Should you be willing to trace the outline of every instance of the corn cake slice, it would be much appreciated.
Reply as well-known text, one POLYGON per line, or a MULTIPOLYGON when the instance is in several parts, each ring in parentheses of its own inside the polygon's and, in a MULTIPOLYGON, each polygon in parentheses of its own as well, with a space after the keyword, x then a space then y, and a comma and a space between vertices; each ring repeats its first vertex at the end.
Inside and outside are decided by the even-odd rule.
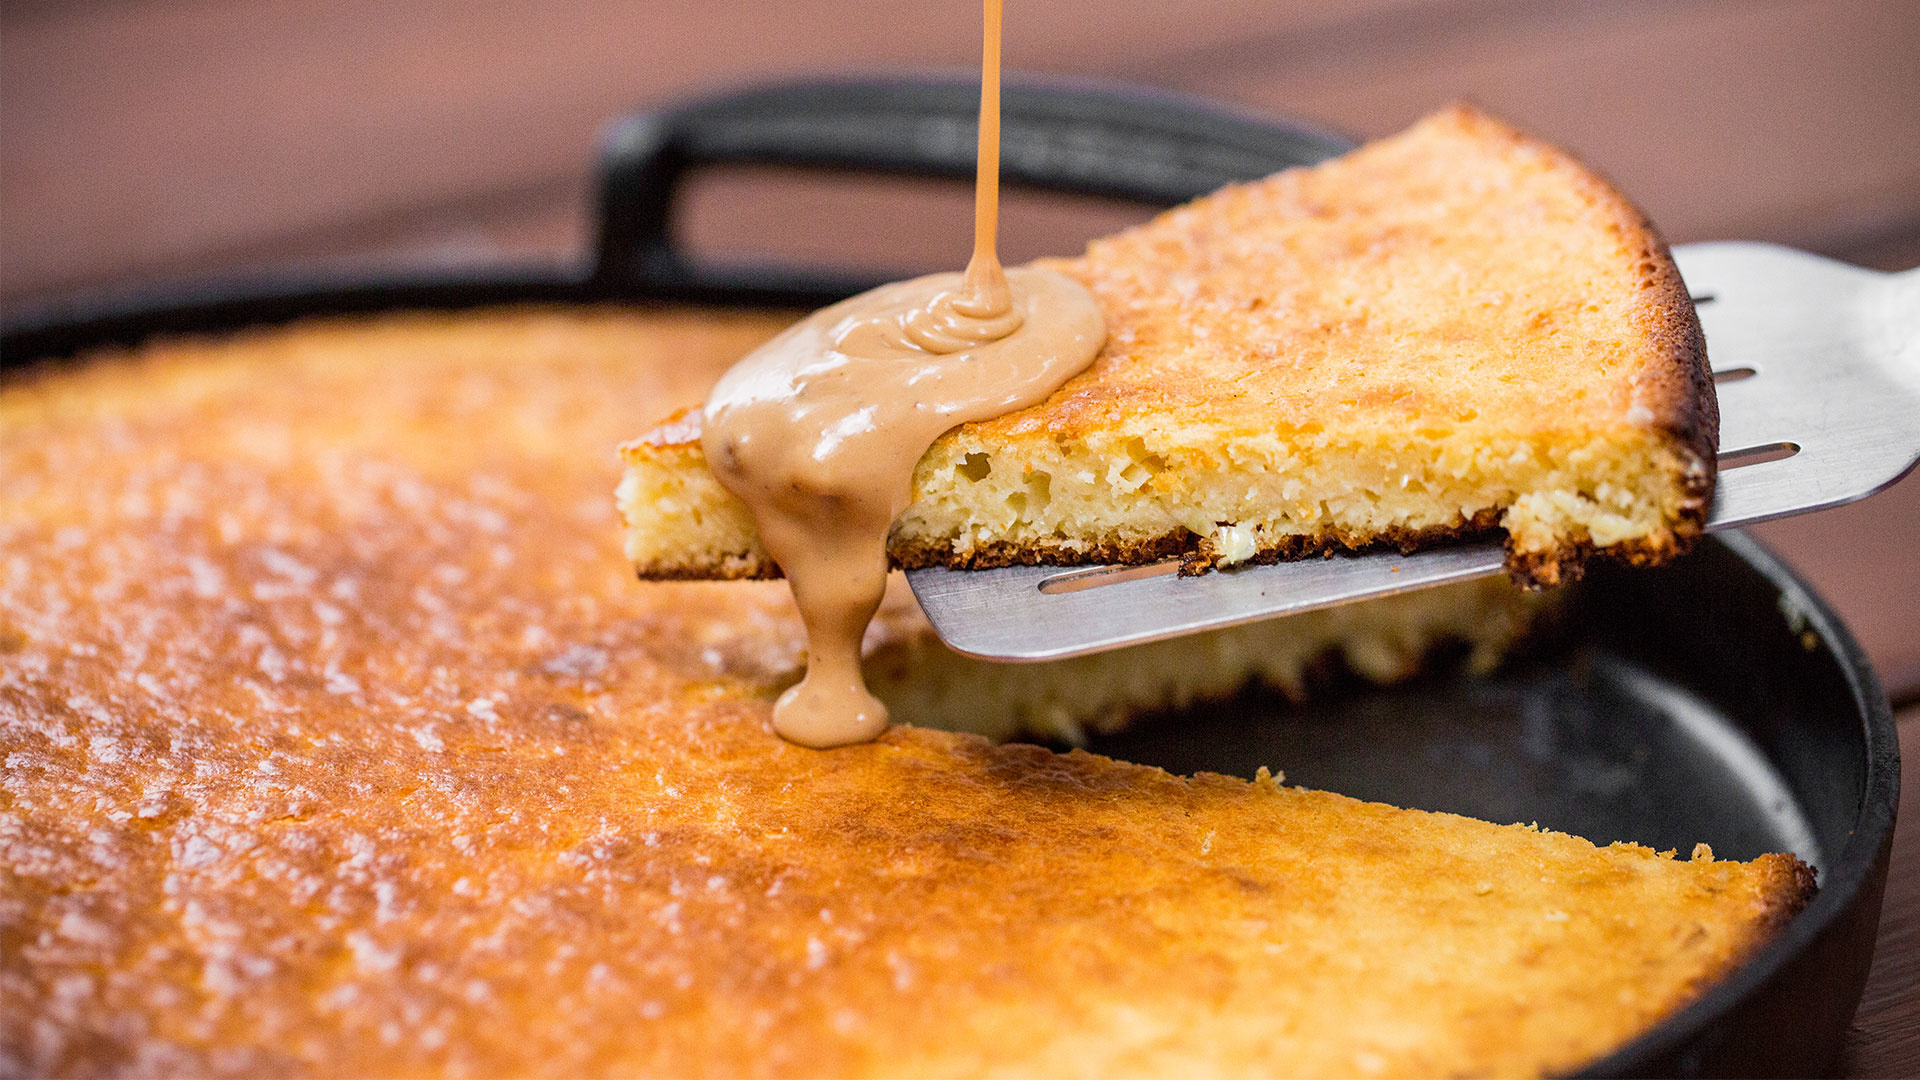
MULTIPOLYGON (((1146 561, 1179 554, 1191 568, 1390 544, 1407 549, 1457 536, 1504 532, 1510 573, 1523 584, 1556 584, 1596 553, 1642 565, 1682 552, 1701 529, 1712 496, 1718 417, 1698 321, 1664 243, 1628 200, 1571 157, 1472 109, 1456 106, 1333 162, 1227 188, 1049 264, 1083 281, 1103 304, 1109 340, 1092 367, 1038 406, 946 433, 914 472, 914 501, 893 527, 888 553, 899 567, 1146 561)), ((698 410, 684 410, 623 448, 626 552, 644 578, 776 577, 747 511, 704 467, 698 410)))

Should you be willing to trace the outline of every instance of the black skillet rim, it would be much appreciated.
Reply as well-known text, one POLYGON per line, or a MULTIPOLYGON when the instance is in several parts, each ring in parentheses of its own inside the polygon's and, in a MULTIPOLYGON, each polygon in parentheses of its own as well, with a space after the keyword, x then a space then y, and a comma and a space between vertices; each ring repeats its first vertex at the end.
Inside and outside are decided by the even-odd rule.
POLYGON ((1618 1050, 1585 1066, 1577 1076, 1610 1077, 1671 1073, 1673 1065, 1686 1061, 1693 1043, 1784 975, 1787 967, 1808 953, 1863 901, 1874 904, 1873 925, 1878 926, 1879 889, 1884 886, 1900 794, 1899 739, 1891 704, 1865 652, 1837 614, 1810 585, 1760 541, 1741 531, 1706 538, 1704 544, 1724 546, 1749 570, 1758 574, 1801 615, 1843 676, 1860 722, 1864 769, 1861 799, 1846 843, 1823 868, 1816 896, 1777 937, 1689 1004, 1618 1050))
MULTIPOLYGON (((738 307, 816 306, 873 283, 862 276, 773 267, 711 267, 692 264, 672 248, 670 212, 677 186, 687 170, 714 163, 790 164, 920 175, 965 176, 971 170, 971 134, 954 125, 971 114, 974 90, 964 79, 811 80, 752 88, 633 117, 612 128, 606 140, 600 240, 593 266, 507 265, 476 269, 345 270, 202 278, 132 290, 73 297, 34 306, 0 326, 0 377, 100 346, 129 345, 152 336, 220 332, 311 317, 409 309, 454 310, 505 303, 699 303, 738 307), (946 142, 911 159, 886 155, 900 133, 886 131, 882 145, 856 137, 876 111, 899 123, 940 126, 946 142), (821 146, 806 127, 821 120, 842 125, 842 140, 821 146)), ((1173 203, 1233 180, 1328 156, 1346 145, 1338 135, 1228 111, 1215 103, 1107 84, 1026 82, 1007 87, 1008 131, 1046 142, 1064 130, 1091 130, 1106 140, 1063 168, 1043 144, 1037 154, 1008 153, 1008 184, 1173 203), (1128 170, 1116 155, 1145 151, 1186 169, 1128 170), (1181 161, 1196 143, 1233 150, 1224 161, 1181 161)), ((1898 738, 1890 704, 1863 650, 1826 602, 1790 568, 1750 536, 1710 537, 1797 607, 1843 675, 1861 723, 1865 767, 1861 803, 1848 841, 1831 861, 1815 899, 1772 942, 1680 1011, 1576 1075, 1620 1076, 1683 1070, 1704 1037, 1772 985, 1865 902, 1878 909, 1899 798, 1898 738)))

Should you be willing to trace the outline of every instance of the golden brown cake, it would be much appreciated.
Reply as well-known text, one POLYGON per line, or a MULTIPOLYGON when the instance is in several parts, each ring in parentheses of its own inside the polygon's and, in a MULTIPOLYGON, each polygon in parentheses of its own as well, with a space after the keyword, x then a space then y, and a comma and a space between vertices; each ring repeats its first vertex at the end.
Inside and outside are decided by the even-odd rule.
MULTIPOLYGON (((1664 562, 1698 535, 1711 500, 1718 418, 1697 318, 1664 243, 1625 198, 1571 157, 1473 110, 1455 107, 1341 159, 1220 191, 1050 265, 1085 282, 1104 306, 1109 341, 1091 368, 1036 407, 948 432, 918 463, 914 502, 895 524, 888 549, 896 565, 982 567, 1027 562, 1145 561, 1180 554, 1192 567, 1389 544, 1405 548, 1466 534, 1505 532, 1513 577, 1534 584, 1556 583, 1596 552, 1635 564, 1664 562)), ((705 469, 697 410, 686 410, 624 447, 627 555, 648 578, 764 577, 779 572, 760 547, 749 513, 705 469)))
MULTIPOLYGON (((1178 778, 1150 768, 904 725, 874 744, 821 753, 788 746, 768 730, 772 694, 794 671, 801 631, 779 584, 636 584, 616 542, 611 441, 631 416, 683 396, 776 327, 775 319, 708 312, 516 311, 316 323, 213 342, 178 341, 8 380, 0 397, 0 1074, 62 1075, 1186 1075, 1539 1074, 1574 1069, 1679 1007, 1771 935, 1810 892, 1809 871, 1788 856, 1715 863, 1226 777, 1178 778)), ((895 605, 874 635, 875 658, 935 647, 912 611, 895 605)), ((1446 620, 1405 611, 1398 643, 1376 619, 1385 675, 1446 620)), ((1254 678, 1262 639, 1220 637, 1211 678, 1254 678)), ((1137 654, 1133 677, 1164 694, 1193 653, 1137 654)), ((1497 623, 1515 589, 1456 595, 1497 623)), ((1364 639, 1327 623, 1340 648, 1364 639)))

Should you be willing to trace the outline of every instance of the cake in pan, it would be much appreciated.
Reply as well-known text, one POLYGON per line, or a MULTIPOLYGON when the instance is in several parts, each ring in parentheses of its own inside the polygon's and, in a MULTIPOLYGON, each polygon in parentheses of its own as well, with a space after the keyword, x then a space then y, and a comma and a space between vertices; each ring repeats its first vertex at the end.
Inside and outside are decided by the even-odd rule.
MULTIPOLYGON (((1092 366, 1038 406, 950 431, 918 462, 913 503, 894 525, 888 551, 898 567, 1149 561, 1178 554, 1190 568, 1391 544, 1405 549, 1462 535, 1505 533, 1510 574, 1526 584, 1556 584, 1596 553, 1636 564, 1664 562, 1699 534, 1712 496, 1718 416, 1697 318, 1664 243, 1625 198, 1571 157, 1470 108, 1454 107, 1341 159, 1222 190, 1049 264, 1088 285, 1105 311, 1108 341, 1092 366)), ((698 410, 684 410, 626 446, 622 500, 629 556, 647 578, 766 577, 779 573, 759 544, 750 514, 705 468, 698 410)))
POLYGON ((525 310, 319 322, 211 341, 176 340, 11 377, 0 394, 0 1073, 67 1075, 1410 1075, 1538 1075, 1573 1070, 1670 1014, 1766 941, 1808 897, 1811 871, 1787 855, 1730 863, 1366 803, 1260 778, 1181 777, 1080 752, 1064 754, 916 725, 1066 731, 1261 679, 1298 688, 1305 658, 1333 650, 1373 677, 1406 675, 1434 640, 1460 636, 1492 656, 1526 619, 1521 592, 1501 580, 1129 653, 1008 672, 945 655, 903 597, 871 634, 873 677, 902 721, 875 743, 823 753, 788 746, 768 728, 773 694, 797 673, 801 629, 778 583, 634 583, 608 495, 620 471, 609 450, 633 417, 687 399, 784 320, 709 311, 525 310), (1011 700, 1048 702, 1046 717, 1009 709, 1011 700))

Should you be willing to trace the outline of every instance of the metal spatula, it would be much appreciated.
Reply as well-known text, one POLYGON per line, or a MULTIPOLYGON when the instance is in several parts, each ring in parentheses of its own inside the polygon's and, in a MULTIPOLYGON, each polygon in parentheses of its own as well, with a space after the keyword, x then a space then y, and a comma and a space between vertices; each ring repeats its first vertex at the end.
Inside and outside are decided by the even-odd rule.
MULTIPOLYGON (((1886 275, 1769 244, 1713 243, 1681 247, 1674 252, 1704 327, 1721 410, 1720 475, 1708 530, 1719 530, 1845 504, 1873 494, 1901 478, 1920 458, 1920 270, 1886 275)), ((1499 541, 1436 548, 1411 555, 1382 552, 1223 570, 1180 578, 1175 560, 1146 566, 1020 567, 982 571, 916 570, 907 575, 919 602, 943 640, 959 652, 991 660, 1042 662, 1500 573, 1504 562, 1499 541)))

